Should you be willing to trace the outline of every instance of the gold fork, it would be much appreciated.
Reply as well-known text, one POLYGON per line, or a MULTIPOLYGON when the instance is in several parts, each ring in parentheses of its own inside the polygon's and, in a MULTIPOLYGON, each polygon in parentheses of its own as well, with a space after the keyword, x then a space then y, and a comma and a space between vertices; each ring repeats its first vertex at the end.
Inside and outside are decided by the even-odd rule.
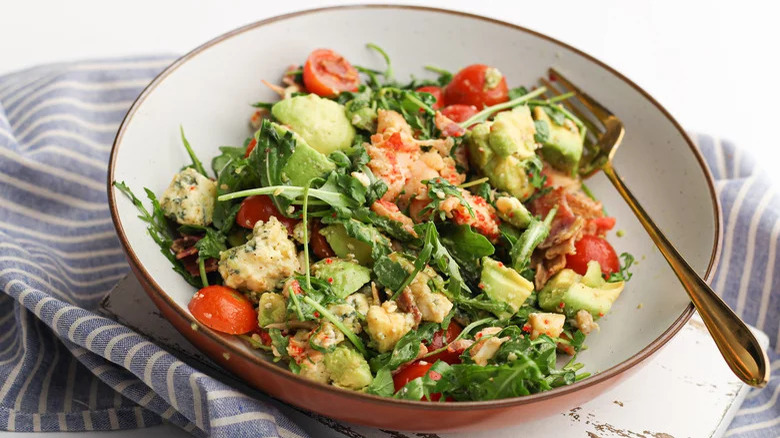
POLYGON ((572 91, 580 105, 572 104, 567 98, 562 101, 566 108, 582 120, 583 124, 595 135, 596 141, 582 153, 586 161, 585 174, 591 174, 601 168, 630 207, 663 255, 682 284, 698 311, 722 355, 733 372, 744 382, 753 387, 764 387, 770 378, 767 356, 748 327, 694 271, 649 216, 618 175, 613 165, 613 158, 620 144, 625 132, 622 122, 611 112, 573 84, 552 67, 549 71, 551 80, 541 78, 542 82, 552 94, 559 96, 572 91))

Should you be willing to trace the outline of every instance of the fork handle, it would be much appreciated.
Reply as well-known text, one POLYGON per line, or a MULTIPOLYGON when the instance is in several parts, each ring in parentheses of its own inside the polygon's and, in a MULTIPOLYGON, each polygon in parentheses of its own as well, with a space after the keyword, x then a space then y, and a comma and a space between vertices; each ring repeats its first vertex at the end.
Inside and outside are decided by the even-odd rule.
POLYGON ((753 387, 764 387, 769 380, 770 371, 766 352, 762 349, 752 332, 744 323, 688 264, 649 216, 620 178, 609 161, 603 168, 605 174, 628 204, 663 255, 682 284, 699 313, 722 355, 733 372, 744 382, 753 387))

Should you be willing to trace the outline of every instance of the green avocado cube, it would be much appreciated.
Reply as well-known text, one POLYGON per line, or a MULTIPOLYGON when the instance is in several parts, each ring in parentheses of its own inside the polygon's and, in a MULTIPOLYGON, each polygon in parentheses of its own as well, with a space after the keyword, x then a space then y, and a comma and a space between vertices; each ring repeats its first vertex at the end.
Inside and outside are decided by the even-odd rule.
POLYGON ((276 123, 271 124, 280 136, 284 136, 289 132, 291 132, 295 141, 295 148, 286 163, 282 171, 282 179, 286 178, 293 186, 304 186, 311 180, 315 178, 324 177, 336 168, 335 163, 325 155, 319 152, 307 144, 305 140, 298 134, 276 123))
POLYGON ((500 318, 505 319, 516 313, 529 297, 533 291, 533 284, 519 274, 516 270, 488 257, 482 258, 482 269, 480 281, 480 285, 487 296, 492 300, 507 304, 513 313, 501 312, 495 315, 500 318))
POLYGON ((311 269, 314 276, 319 279, 326 281, 331 285, 331 289, 339 298, 343 299, 357 291, 371 279, 371 269, 350 261, 333 258, 326 258, 312 265, 311 269))
POLYGON ((584 277, 569 269, 564 269, 549 280, 543 289, 539 292, 537 297, 539 305, 544 311, 563 313, 572 318, 579 310, 587 310, 596 320, 606 314, 624 289, 624 282, 606 282, 601 275, 601 269, 597 261, 590 261, 588 265, 588 269, 584 277))
POLYGON ((563 125, 556 124, 549 116, 542 107, 535 107, 533 113, 534 119, 541 123, 545 123, 548 127, 549 134, 546 140, 542 144, 541 152, 544 160, 557 169, 566 172, 572 173, 577 170, 583 150, 583 139, 578 128, 569 120, 565 120, 563 125))
POLYGON ((321 229, 319 232, 326 240, 335 254, 340 258, 345 259, 354 259, 364 266, 371 266, 373 262, 371 246, 366 243, 349 236, 343 225, 338 224, 334 224, 321 229))
POLYGON ((325 354, 324 361, 326 369, 330 374, 330 378, 335 386, 355 390, 361 390, 370 384, 372 380, 372 376, 370 368, 365 358, 357 351, 342 344, 337 347, 333 350, 325 354))
POLYGON ((284 99, 273 105, 271 111, 274 118, 300 135, 310 147, 321 153, 327 155, 337 150, 344 150, 350 148, 355 135, 355 130, 347 117, 343 106, 334 101, 322 98, 313 93, 303 96, 297 96, 284 99))

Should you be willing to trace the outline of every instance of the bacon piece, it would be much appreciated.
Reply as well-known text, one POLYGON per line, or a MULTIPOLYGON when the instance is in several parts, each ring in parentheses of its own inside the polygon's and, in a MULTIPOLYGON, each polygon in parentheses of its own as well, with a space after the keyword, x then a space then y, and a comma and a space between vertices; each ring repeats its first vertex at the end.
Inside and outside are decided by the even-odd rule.
MULTIPOLYGON (((204 236, 194 235, 184 235, 174 241, 171 246, 171 250, 175 253, 176 259, 181 260, 184 267, 191 275, 196 276, 200 275, 199 266, 197 260, 198 249, 194 246, 204 236)), ((218 269, 218 260, 214 258, 209 258, 204 263, 205 269, 207 273, 214 272, 218 269)))
POLYGON ((406 287, 401 293, 397 301, 399 309, 404 312, 412 314, 415 323, 415 327, 419 324, 422 319, 422 314, 417 306, 413 296, 409 287, 406 287))

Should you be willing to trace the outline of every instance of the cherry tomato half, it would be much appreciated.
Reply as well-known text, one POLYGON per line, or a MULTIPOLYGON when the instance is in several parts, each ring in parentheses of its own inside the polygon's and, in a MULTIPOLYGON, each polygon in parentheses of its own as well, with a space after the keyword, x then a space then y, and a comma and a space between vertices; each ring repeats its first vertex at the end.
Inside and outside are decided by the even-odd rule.
POLYGON ((314 254, 321 259, 337 256, 332 249, 324 236, 319 232, 322 227, 319 220, 314 220, 311 227, 310 238, 311 247, 314 254))
POLYGON ((461 123, 467 120, 478 112, 477 107, 471 105, 456 104, 452 105, 449 105, 441 110, 442 115, 457 123, 461 123))
POLYGON ((428 350, 434 350, 439 349, 445 346, 454 341, 457 337, 462 331, 461 326, 457 322, 451 321, 446 330, 440 330, 434 333, 430 346, 428 346, 428 350))
POLYGON ((267 222, 271 216, 275 216, 288 229, 288 233, 292 234, 294 226, 300 221, 283 216, 277 209, 270 196, 264 195, 256 195, 245 198, 242 202, 236 217, 236 222, 239 226, 253 230, 255 223, 259 221, 267 222))
POLYGON ((587 263, 591 260, 596 260, 600 265, 603 273, 606 277, 619 270, 619 261, 615 251, 611 245, 605 239, 590 235, 584 235, 575 245, 576 253, 567 255, 566 258, 567 262, 566 267, 572 269, 580 275, 584 275, 587 270, 587 263))
POLYGON ((505 77, 495 68, 482 64, 475 64, 466 67, 459 71, 445 89, 445 101, 449 104, 458 104, 473 105, 480 109, 487 106, 491 106, 508 100, 508 89, 505 77))
POLYGON ((188 306, 189 310, 198 321, 211 329, 228 334, 246 334, 258 327, 257 313, 252 304, 248 299, 234 289, 218 285, 212 285, 201 289, 193 296, 188 306))
MULTIPOLYGON (((411 363, 393 376, 394 387, 396 392, 405 386, 409 382, 419 377, 422 377, 429 373, 430 368, 433 366, 434 362, 429 362, 422 360, 411 363)), ((429 375, 432 380, 437 381, 441 379, 442 375, 432 370, 429 375)), ((441 398, 441 394, 434 393, 429 395, 432 401, 437 401, 441 398)), ((420 400, 427 401, 424 397, 420 400)))
MULTIPOLYGON (((462 330, 461 326, 455 322, 451 322, 447 328, 446 331, 440 330, 434 333, 431 344, 427 347, 430 352, 446 346, 455 340, 462 330)), ((429 362, 434 363, 438 360, 451 364, 461 363, 460 355, 464 351, 458 351, 448 349, 427 357, 424 359, 429 362)))
POLYGON ((441 88, 436 86, 425 86, 423 87, 418 87, 415 91, 419 92, 423 92, 431 94, 435 97, 436 101, 431 107, 432 109, 436 110, 444 106, 443 92, 441 88))
POLYGON ((303 71, 303 78, 305 86, 308 91, 324 97, 332 97, 343 91, 356 91, 359 84, 359 76, 357 70, 342 56, 330 49, 317 49, 311 53, 305 63, 303 71))

